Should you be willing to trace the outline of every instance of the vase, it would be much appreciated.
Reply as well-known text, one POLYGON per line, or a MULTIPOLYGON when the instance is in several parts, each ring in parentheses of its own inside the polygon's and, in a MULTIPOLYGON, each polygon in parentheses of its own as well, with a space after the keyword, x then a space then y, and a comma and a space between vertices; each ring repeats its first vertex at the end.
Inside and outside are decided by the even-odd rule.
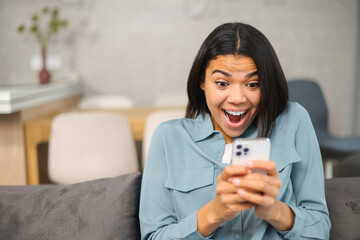
POLYGON ((47 70, 46 65, 46 48, 42 48, 42 68, 40 72, 39 73, 39 78, 40 84, 45 84, 50 82, 51 75, 49 71, 47 70))

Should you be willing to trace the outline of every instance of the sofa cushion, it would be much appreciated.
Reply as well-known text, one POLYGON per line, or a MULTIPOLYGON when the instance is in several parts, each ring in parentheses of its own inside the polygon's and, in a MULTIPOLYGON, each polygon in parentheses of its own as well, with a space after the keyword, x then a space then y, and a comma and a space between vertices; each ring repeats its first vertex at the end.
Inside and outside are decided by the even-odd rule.
POLYGON ((70 185, 9 186, 0 186, 0 239, 94 239, 98 240, 103 239, 140 239, 138 214, 139 204, 139 194, 141 182, 141 177, 140 173, 134 173, 113 178, 101 179, 70 185))
POLYGON ((358 230, 360 221, 360 177, 355 177, 351 178, 340 178, 326 179, 326 198, 328 206, 332 227, 330 233, 330 239, 360 239, 358 230))

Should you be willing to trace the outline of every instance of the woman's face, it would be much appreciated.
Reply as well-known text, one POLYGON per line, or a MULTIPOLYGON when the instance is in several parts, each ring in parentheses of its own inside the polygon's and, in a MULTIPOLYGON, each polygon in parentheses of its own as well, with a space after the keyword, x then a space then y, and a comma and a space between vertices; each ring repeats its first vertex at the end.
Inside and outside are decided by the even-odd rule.
POLYGON ((260 91, 256 65, 251 57, 228 55, 220 55, 215 59, 211 60, 205 72, 205 80, 200 86, 205 94, 207 105, 210 111, 215 130, 220 130, 223 134, 226 143, 231 143, 233 138, 241 135, 250 125, 256 116, 258 111, 258 107, 260 100, 260 91))

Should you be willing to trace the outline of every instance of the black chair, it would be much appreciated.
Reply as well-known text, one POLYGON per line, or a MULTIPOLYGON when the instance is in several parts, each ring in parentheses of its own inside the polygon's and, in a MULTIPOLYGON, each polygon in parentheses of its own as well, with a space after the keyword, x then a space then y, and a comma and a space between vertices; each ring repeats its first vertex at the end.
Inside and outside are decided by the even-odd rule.
POLYGON ((325 162, 325 174, 327 178, 332 177, 332 166, 333 160, 340 159, 360 152, 360 136, 354 137, 336 137, 331 134, 328 129, 328 113, 325 100, 321 90, 318 84, 311 80, 305 79, 303 80, 292 80, 288 81, 288 84, 290 101, 297 102, 303 106, 308 112, 312 121, 319 143, 322 155, 325 162))

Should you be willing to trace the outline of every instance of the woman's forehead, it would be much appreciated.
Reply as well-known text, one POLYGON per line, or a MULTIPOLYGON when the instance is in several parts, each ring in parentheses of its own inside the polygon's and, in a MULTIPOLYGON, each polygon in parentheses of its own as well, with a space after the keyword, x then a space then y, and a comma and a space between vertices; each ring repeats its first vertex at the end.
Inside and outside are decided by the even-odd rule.
POLYGON ((251 57, 246 56, 230 55, 219 55, 214 59, 210 60, 206 69, 206 71, 212 71, 215 69, 221 69, 229 71, 237 72, 238 71, 244 72, 249 71, 256 71, 257 69, 256 65, 254 61, 251 57))

